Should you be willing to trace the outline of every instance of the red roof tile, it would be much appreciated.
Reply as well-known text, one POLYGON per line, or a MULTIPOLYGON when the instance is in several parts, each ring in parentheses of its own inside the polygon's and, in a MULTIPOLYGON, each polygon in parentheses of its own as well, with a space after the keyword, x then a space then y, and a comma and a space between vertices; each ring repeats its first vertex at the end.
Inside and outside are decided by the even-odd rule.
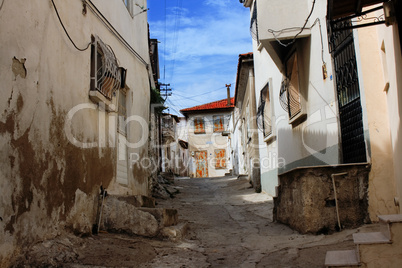
POLYGON ((231 103, 230 106, 227 106, 227 99, 228 98, 213 102, 212 102, 205 104, 184 109, 180 110, 180 112, 185 113, 199 111, 212 110, 216 109, 220 109, 233 108, 234 106, 234 100, 233 96, 230 100, 231 103))

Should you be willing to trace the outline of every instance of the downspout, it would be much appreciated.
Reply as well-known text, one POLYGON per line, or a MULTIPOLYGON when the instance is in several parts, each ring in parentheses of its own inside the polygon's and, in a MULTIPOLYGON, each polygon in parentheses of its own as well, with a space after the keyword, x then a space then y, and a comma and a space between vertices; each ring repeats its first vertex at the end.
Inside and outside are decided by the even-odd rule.
POLYGON ((335 183, 335 177, 338 176, 343 176, 349 174, 346 172, 342 173, 338 173, 334 174, 331 175, 332 181, 334 192, 335 204, 336 208, 337 220, 339 228, 339 232, 341 230, 341 226, 339 212, 338 202, 337 195, 337 191, 335 183))

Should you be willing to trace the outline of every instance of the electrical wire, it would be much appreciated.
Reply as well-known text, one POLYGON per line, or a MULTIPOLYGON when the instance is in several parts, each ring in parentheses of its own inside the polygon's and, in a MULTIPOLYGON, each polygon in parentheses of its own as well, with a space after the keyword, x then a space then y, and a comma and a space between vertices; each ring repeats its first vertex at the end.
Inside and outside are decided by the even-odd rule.
MULTIPOLYGON (((53 0, 51 0, 52 3, 57 16, 59 21, 67 36, 70 41, 76 49, 82 52, 83 51, 87 50, 91 44, 91 42, 85 47, 87 48, 82 49, 77 46, 70 36, 63 23, 60 17, 59 13, 55 4, 53 0)), ((4 2, 4 0, 3 1, 2 5, 4 2)))
POLYGON ((2 2, 0 6, 0 12, 2 8, 5 1, 6 0, 2 0, 2 2))
POLYGON ((321 23, 319 18, 317 18, 314 22, 310 28, 313 28, 316 24, 318 21, 320 34, 321 40, 321 57, 323 64, 325 64, 324 57, 324 48, 323 39, 322 32, 321 23))
POLYGON ((287 47, 295 42, 297 38, 306 28, 306 26, 313 12, 315 5, 316 0, 314 0, 309 14, 304 24, 300 29, 300 30, 294 37, 291 41, 287 43, 283 43, 282 41, 278 39, 277 35, 274 33, 282 33, 286 31, 290 31, 292 30, 299 29, 299 27, 283 28, 285 29, 279 30, 268 29, 268 32, 272 34, 277 42, 281 45, 285 47, 287 47))
POLYGON ((176 58, 177 48, 179 37, 179 31, 181 20, 182 4, 182 0, 177 0, 177 5, 175 15, 175 19, 173 35, 173 40, 172 51, 171 56, 172 54, 171 66, 172 64, 171 71, 170 80, 173 81, 173 79, 175 71, 175 62, 176 58))
POLYGON ((139 53, 135 51, 133 47, 129 44, 113 26, 107 19, 93 3, 91 0, 81 0, 85 3, 88 4, 89 9, 93 12, 95 16, 97 16, 100 20, 112 34, 114 34, 121 43, 139 60, 147 67, 145 68, 149 68, 149 64, 145 61, 139 53))
POLYGON ((227 87, 221 87, 221 88, 214 90, 206 92, 201 94, 188 96, 189 97, 185 96, 181 96, 183 97, 182 99, 192 98, 201 96, 209 94, 213 92, 215 92, 221 89, 225 88, 227 87))

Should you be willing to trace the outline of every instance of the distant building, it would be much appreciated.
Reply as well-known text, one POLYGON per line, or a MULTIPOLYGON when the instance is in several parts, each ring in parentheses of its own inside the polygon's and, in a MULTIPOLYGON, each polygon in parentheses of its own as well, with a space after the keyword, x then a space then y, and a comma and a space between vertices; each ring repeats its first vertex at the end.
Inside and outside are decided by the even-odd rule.
POLYGON ((234 98, 230 98, 230 102, 226 99, 221 100, 193 107, 179 111, 186 117, 187 123, 187 129, 189 152, 189 177, 216 177, 223 176, 232 169, 230 155, 231 150, 229 139, 230 139, 228 127, 234 107, 234 98))

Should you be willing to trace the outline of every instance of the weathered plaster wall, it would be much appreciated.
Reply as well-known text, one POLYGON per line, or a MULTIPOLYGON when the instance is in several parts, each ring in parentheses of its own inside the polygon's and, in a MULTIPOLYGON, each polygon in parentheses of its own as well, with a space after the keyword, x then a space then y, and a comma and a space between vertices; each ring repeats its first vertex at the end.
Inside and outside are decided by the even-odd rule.
MULTIPOLYGON (((255 68, 256 98, 259 99, 259 93, 266 83, 270 81, 271 104, 273 105, 273 116, 272 120, 274 132, 274 137, 265 142, 261 133, 259 134, 260 154, 260 159, 266 161, 261 163, 262 190, 274 196, 277 183, 277 174, 285 172, 297 167, 318 165, 339 164, 339 132, 337 114, 337 107, 334 84, 332 77, 332 63, 328 48, 328 43, 326 21, 327 6, 325 1, 317 1, 309 22, 311 26, 316 22, 310 31, 303 32, 303 34, 308 33, 307 37, 298 39, 293 47, 283 48, 276 41, 272 41, 277 47, 281 47, 282 54, 278 55, 267 44, 267 36, 263 34, 260 35, 261 46, 254 41, 253 45, 255 68), (280 106, 279 97, 280 89, 283 76, 285 59, 291 52, 293 48, 297 51, 300 87, 303 113, 307 115, 305 120, 292 125, 286 111, 280 106), (323 80, 322 61, 326 62, 327 78, 323 80)), ((298 15, 283 14, 284 10, 275 8, 275 16, 282 17, 291 16, 294 20, 298 15)), ((270 1, 264 1, 257 5, 261 17, 267 14, 263 8, 270 1)), ((258 23, 260 29, 270 28, 271 26, 266 24, 267 19, 261 19, 258 23)), ((300 8, 296 13, 300 14, 310 10, 311 6, 304 3, 305 7, 300 8)), ((290 9, 291 3, 285 3, 290 9)), ((285 44, 291 40, 282 40, 285 44)), ((280 20, 284 29, 283 20, 280 20)))
POLYGON ((243 71, 248 75, 243 76, 246 81, 240 81, 242 78, 239 79, 239 84, 236 88, 240 91, 245 91, 241 94, 235 93, 239 95, 236 99, 236 105, 239 109, 239 119, 241 122, 241 140, 239 146, 242 146, 241 150, 244 155, 239 157, 243 158, 243 164, 247 173, 248 179, 251 183, 257 192, 261 192, 261 185, 260 166, 258 133, 258 129, 256 121, 257 115, 257 105, 255 87, 254 67, 251 63, 243 62, 241 68, 247 70, 243 71), (243 98, 239 97, 243 95, 243 98), (240 85, 244 84, 244 86, 240 85))
POLYGON ((337 173, 343 173, 347 171, 348 175, 335 177, 335 183, 341 228, 354 228, 363 224, 369 222, 367 207, 368 207, 368 198, 367 193, 369 166, 363 165, 343 165, 341 166, 333 166, 295 169, 279 176, 280 178, 280 185, 278 197, 274 198, 274 216, 277 221, 288 225, 294 229, 302 233, 331 233, 338 229, 338 225, 336 209, 334 189, 331 175, 337 173))
POLYGON ((218 112, 214 114, 192 114, 188 116, 187 121, 188 136, 189 148, 189 160, 192 164, 190 166, 189 173, 190 177, 195 177, 196 168, 194 156, 192 156, 192 152, 199 151, 207 151, 208 169, 208 177, 218 177, 223 176, 229 171, 230 165, 228 162, 228 158, 230 157, 230 149, 228 140, 228 136, 224 136, 219 132, 213 133, 213 115, 223 115, 225 128, 227 129, 230 118, 230 113, 226 112, 218 112), (226 149, 226 169, 215 169, 215 161, 212 160, 215 158, 214 149, 226 149), (193 123, 195 117, 203 117, 205 124, 205 134, 194 134, 194 127, 193 123))
MULTIPOLYGON (((395 182, 396 188, 396 196, 402 203, 402 165, 398 164, 402 162, 402 133, 401 129, 402 107, 402 62, 401 47, 399 42, 398 25, 394 25, 389 27, 381 26, 377 26, 378 41, 382 43, 383 41, 385 51, 382 55, 382 64, 384 72, 384 82, 389 82, 389 88, 386 94, 387 102, 389 126, 391 135, 391 144, 393 153, 395 182)), ((399 209, 399 213, 402 212, 400 204, 399 209)))
MULTIPOLYGON (((0 32, 2 33, 0 55, 0 86, 3 97, 0 101, 0 194, 0 266, 7 266, 11 256, 23 246, 37 241, 56 236, 67 228, 79 233, 90 233, 95 218, 97 201, 100 185, 107 187, 114 181, 115 173, 116 152, 113 135, 116 121, 113 114, 104 112, 89 100, 90 49, 80 53, 73 47, 60 25, 50 1, 35 0, 31 1, 16 0, 5 2, 0 13, 0 32), (72 143, 68 138, 72 136, 82 143, 93 144, 87 148, 72 143), (64 129, 69 115, 73 115, 70 128, 64 129), (75 107, 76 113, 71 113, 75 107)), ((128 69, 127 85, 130 89, 129 115, 136 115, 148 119, 149 87, 148 71, 110 32, 88 9, 86 15, 82 14, 82 1, 55 1, 59 12, 72 38, 79 47, 84 47, 90 42, 91 34, 95 34, 112 47, 121 66, 128 69)), ((146 36, 146 17, 134 22, 121 1, 114 3, 104 0, 96 2, 122 34, 147 59, 147 39, 142 39, 142 35, 146 36), (130 24, 145 28, 139 32, 126 33, 138 27, 125 27, 130 24)), ((134 169, 132 182, 128 190, 133 193, 147 193, 147 182, 141 179, 146 172, 141 168, 134 169)), ((130 137, 135 140, 140 136, 135 127, 130 125, 130 137)), ((132 150, 146 156, 146 145, 132 150)))
POLYGON ((384 91, 385 85, 383 67, 381 60, 381 41, 379 41, 377 31, 383 29, 380 26, 363 28, 358 30, 358 35, 362 77, 362 81, 365 99, 365 112, 368 123, 370 154, 370 158, 372 166, 369 176, 369 212, 372 221, 377 221, 377 215, 393 214, 398 212, 394 204, 394 198, 396 195, 396 188, 394 174, 394 163, 391 144, 391 138, 388 117, 387 101, 386 98, 387 92, 384 91))

